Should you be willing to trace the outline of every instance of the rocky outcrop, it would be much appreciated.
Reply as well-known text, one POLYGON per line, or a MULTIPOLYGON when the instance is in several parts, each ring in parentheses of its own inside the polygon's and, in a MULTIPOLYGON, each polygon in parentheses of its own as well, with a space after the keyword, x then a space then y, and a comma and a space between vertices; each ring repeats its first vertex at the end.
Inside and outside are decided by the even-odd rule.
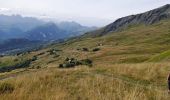
POLYGON ((160 21, 161 20, 170 18, 170 4, 168 4, 166 5, 161 7, 147 12, 135 15, 131 15, 126 17, 121 18, 110 24, 103 28, 96 31, 91 32, 86 34, 86 35, 97 36, 101 36, 109 33, 110 32, 115 32, 125 28, 130 25, 137 24, 153 24, 160 21))

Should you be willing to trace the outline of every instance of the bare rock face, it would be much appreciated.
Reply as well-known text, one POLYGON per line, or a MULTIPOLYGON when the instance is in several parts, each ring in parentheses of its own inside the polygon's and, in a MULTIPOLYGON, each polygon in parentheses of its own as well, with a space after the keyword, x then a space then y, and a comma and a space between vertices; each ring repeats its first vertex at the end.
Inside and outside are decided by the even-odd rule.
POLYGON ((145 24, 150 25, 148 24, 153 24, 160 21, 161 20, 170 18, 170 4, 168 4, 166 5, 161 7, 147 12, 135 15, 132 15, 118 19, 114 22, 110 24, 99 30, 91 32, 92 33, 88 33, 85 35, 94 36, 102 36, 108 34, 110 32, 115 32, 127 27, 130 25, 137 24, 145 24))

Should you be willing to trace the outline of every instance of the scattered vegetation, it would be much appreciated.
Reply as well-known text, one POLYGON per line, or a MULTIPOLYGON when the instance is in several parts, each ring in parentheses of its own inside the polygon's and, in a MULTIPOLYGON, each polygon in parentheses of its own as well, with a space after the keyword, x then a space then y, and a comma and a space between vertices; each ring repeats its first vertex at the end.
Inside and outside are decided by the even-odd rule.
POLYGON ((51 50, 46 51, 49 52, 50 55, 53 55, 53 58, 58 58, 60 55, 56 53, 62 50, 53 49, 49 49, 51 50))
POLYGON ((87 48, 82 48, 82 51, 88 52, 90 50, 87 48))
POLYGON ((58 51, 62 51, 60 50, 55 49, 51 49, 47 51, 48 53, 49 51, 50 55, 56 54, 58 51))
POLYGON ((38 59, 37 56, 33 56, 31 61, 36 61, 38 59))
POLYGON ((70 68, 81 65, 86 65, 91 67, 92 65, 92 61, 89 59, 80 60, 80 61, 74 58, 68 59, 70 58, 66 58, 63 64, 59 64, 59 68, 70 68))
POLYGON ((0 67, 0 71, 1 73, 4 72, 9 72, 16 69, 24 68, 28 68, 30 66, 31 62, 38 60, 37 59, 36 55, 35 57, 34 55, 32 58, 18 63, 16 65, 10 66, 6 66, 0 67))
POLYGON ((91 51, 95 52, 100 51, 100 48, 95 48, 91 51))

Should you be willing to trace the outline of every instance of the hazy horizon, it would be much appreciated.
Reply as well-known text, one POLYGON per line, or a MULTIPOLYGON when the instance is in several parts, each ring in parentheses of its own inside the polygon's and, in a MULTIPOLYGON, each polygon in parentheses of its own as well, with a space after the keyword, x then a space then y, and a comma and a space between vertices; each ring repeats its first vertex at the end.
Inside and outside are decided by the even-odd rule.
POLYGON ((97 27, 103 26, 112 22, 118 18, 133 14, 141 13, 158 7, 162 6, 166 4, 170 4, 170 0, 137 0, 139 1, 133 0, 125 0, 127 1, 119 0, 120 1, 114 0, 73 0, 75 1, 67 0, 35 0, 6 0, 4 1, 0 1, 0 14, 5 14, 9 15, 14 14, 19 14, 23 16, 29 16, 36 17, 48 20, 63 21, 74 21, 87 26, 99 26, 97 27))

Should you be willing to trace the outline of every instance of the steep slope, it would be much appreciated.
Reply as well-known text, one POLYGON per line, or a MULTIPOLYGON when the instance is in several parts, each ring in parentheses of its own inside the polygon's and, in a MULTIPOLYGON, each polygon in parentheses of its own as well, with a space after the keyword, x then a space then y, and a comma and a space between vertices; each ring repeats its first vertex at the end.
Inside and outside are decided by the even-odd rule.
POLYGON ((88 57, 94 60, 94 62, 100 63, 101 60, 103 64, 104 63, 131 63, 135 63, 144 62, 154 57, 165 51, 170 50, 170 26, 170 20, 166 19, 168 20, 163 20, 157 23, 151 25, 147 25, 147 26, 143 24, 139 25, 135 25, 128 28, 124 31, 118 32, 113 32, 104 36, 100 37, 92 37, 76 38, 68 41, 62 45, 57 48, 62 48, 67 51, 68 49, 69 53, 68 55, 68 52, 63 56, 68 57, 80 57, 79 59, 88 57), (87 48, 91 51, 95 48, 100 48, 101 50, 100 51, 95 53, 91 52, 87 52, 82 53, 80 49, 82 49, 83 48, 87 48), (73 55, 71 54, 75 54, 75 56, 73 55), (78 51, 75 50, 79 49, 78 50, 78 51))
POLYGON ((161 7, 147 12, 140 14, 135 15, 131 15, 126 17, 121 18, 110 24, 103 28, 96 31, 90 32, 85 35, 86 36, 100 36, 108 34, 110 32, 114 32, 119 31, 131 25, 138 24, 147 24, 145 25, 153 24, 160 21, 161 20, 165 19, 169 19, 170 17, 170 4, 168 4, 166 5, 161 7))

